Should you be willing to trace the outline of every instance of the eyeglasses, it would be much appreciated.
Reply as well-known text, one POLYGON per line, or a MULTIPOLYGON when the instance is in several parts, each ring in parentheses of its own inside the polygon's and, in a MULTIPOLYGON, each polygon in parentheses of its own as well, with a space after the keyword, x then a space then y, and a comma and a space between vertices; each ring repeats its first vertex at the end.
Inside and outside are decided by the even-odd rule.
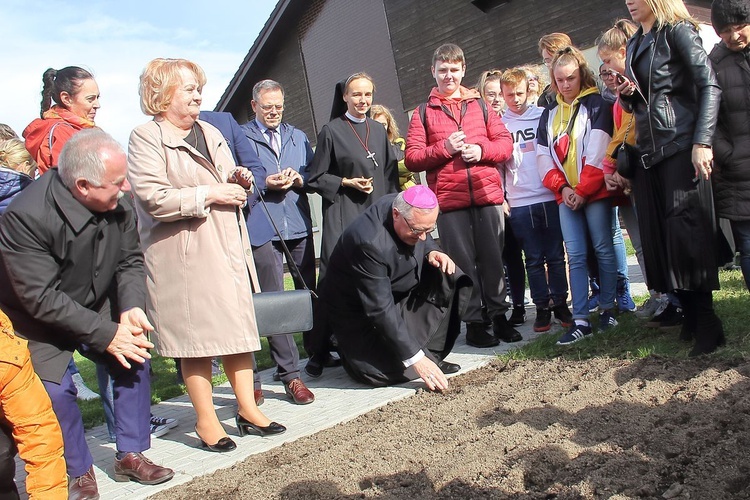
POLYGON ((610 78, 614 76, 616 74, 611 70, 602 70, 599 74, 599 76, 601 79, 610 78))
POLYGON ((260 108, 265 112, 269 112, 275 109, 277 111, 282 111, 284 110, 284 106, 285 105, 281 104, 272 105, 274 104, 270 104, 266 105, 259 105, 260 108))
POLYGON ((407 225, 413 236, 421 236, 422 234, 426 234, 431 233, 436 230, 437 226, 436 225, 431 227, 432 228, 424 229, 418 229, 413 227, 405 217, 403 217, 403 219, 407 225))

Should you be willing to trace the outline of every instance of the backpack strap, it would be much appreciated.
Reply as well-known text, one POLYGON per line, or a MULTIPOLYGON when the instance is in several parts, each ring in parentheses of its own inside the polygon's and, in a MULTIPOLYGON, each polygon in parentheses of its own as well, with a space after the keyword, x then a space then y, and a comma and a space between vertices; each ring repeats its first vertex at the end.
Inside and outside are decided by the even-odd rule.
POLYGON ((51 127, 48 136, 49 157, 48 162, 49 168, 57 167, 57 165, 53 165, 52 158, 52 151, 54 140, 54 133, 55 129, 58 125, 63 124, 67 126, 72 128, 72 125, 64 121, 58 121, 51 127))
POLYGON ((428 134, 426 118, 426 111, 427 103, 423 103, 419 105, 418 109, 419 115, 425 131, 425 136, 426 138, 428 134))
MULTIPOLYGON (((427 130, 426 113, 427 103, 421 103, 418 108, 419 115, 425 131, 425 136, 427 136, 427 130)), ((488 109, 484 100, 480 98, 477 101, 482 109, 485 126, 488 124, 488 109)))
POLYGON ((486 126, 488 123, 488 109, 485 100, 481 98, 477 100, 483 113, 483 117, 486 126))

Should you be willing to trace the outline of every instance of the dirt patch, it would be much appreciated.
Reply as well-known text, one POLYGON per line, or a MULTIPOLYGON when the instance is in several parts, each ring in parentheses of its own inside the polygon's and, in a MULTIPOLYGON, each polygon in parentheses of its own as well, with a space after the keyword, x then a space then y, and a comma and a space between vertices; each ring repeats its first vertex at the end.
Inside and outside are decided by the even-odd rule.
POLYGON ((452 390, 444 395, 421 392, 410 398, 386 406, 347 423, 250 458, 244 462, 156 495, 157 499, 223 498, 228 499, 265 498, 273 499, 356 498, 465 499, 491 498, 544 499, 613 498, 680 498, 707 499, 750 498, 750 363, 722 363, 712 359, 681 361, 652 358, 644 360, 531 361, 494 364, 451 380, 452 390))

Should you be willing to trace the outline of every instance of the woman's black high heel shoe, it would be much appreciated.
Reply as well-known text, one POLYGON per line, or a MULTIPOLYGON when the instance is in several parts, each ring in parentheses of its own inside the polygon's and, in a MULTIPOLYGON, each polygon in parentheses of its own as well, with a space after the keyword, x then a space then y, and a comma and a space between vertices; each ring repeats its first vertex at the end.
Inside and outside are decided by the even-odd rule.
POLYGON ((240 437, 244 436, 245 434, 259 436, 263 437, 263 436, 280 434, 286 431, 286 427, 276 422, 271 422, 267 427, 261 427, 248 421, 238 413, 235 419, 236 424, 240 437))
POLYGON ((196 435, 199 439, 202 447, 207 449, 213 452, 217 452, 219 453, 231 451, 236 449, 236 443, 232 439, 227 436, 222 438, 216 443, 212 445, 206 443, 197 432, 197 427, 196 425, 195 430, 196 435))

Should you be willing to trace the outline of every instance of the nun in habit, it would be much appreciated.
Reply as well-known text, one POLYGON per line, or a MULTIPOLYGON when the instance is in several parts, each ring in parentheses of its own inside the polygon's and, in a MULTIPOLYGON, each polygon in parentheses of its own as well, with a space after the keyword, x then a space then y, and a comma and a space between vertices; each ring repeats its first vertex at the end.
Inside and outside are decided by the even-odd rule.
POLYGON ((329 258, 340 235, 355 218, 385 194, 398 192, 398 177, 397 160, 392 151, 384 127, 368 117, 375 87, 371 77, 364 73, 355 73, 344 82, 339 82, 336 87, 330 122, 324 125, 318 136, 315 155, 310 167, 309 188, 322 195, 322 239, 320 255, 319 282, 323 279, 329 258))

